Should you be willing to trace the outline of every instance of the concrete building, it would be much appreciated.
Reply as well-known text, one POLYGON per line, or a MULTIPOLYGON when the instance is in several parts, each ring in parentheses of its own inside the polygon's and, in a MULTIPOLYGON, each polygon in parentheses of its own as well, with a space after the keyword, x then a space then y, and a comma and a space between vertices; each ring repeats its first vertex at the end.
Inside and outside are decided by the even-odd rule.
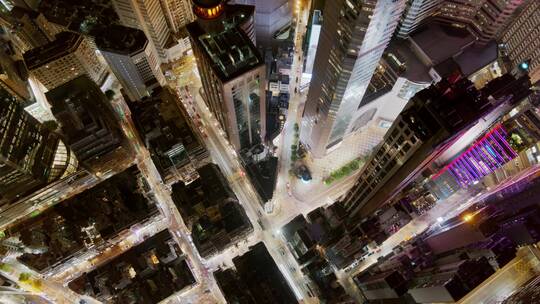
POLYGON ((292 0, 235 0, 234 3, 239 4, 250 5, 255 6, 255 29, 257 45, 259 47, 268 48, 276 45, 276 34, 286 27, 291 25, 292 17, 292 0))
POLYGON ((437 12, 437 18, 454 26, 459 27, 466 27, 476 36, 478 44, 486 44, 491 40, 495 39, 508 23, 516 10, 526 1, 522 0, 506 0, 502 1, 494 0, 448 0, 442 2, 440 7, 437 12))
POLYGON ((111 151, 119 147, 123 138, 121 129, 113 113, 113 110, 109 102, 98 86, 87 76, 83 75, 70 81, 59 87, 46 93, 46 97, 52 107, 52 112, 59 123, 66 142, 76 155, 80 162, 87 164, 111 151))
POLYGON ((7 54, 3 48, 0 48, 0 87, 4 89, 19 100, 22 101, 30 99, 30 93, 27 82, 25 80, 26 68, 24 68, 24 63, 20 60, 13 60, 12 57, 7 54))
POLYGON ((475 88, 472 82, 467 79, 463 79, 453 83, 444 80, 419 92, 411 99, 386 133, 383 143, 374 150, 369 159, 365 164, 358 180, 349 192, 342 198, 342 203, 349 213, 352 224, 359 218, 365 217, 385 203, 417 176, 430 164, 482 118, 493 112, 501 115, 505 114, 500 105, 514 104, 520 101, 530 93, 528 76, 517 79, 507 73, 502 77, 492 81, 480 91, 475 88), (432 102, 426 104, 427 99, 432 102))
POLYGON ((423 24, 438 10, 442 0, 409 0, 406 8, 399 25, 396 34, 396 36, 400 38, 405 39, 413 32, 417 29, 423 24))
POLYGON ((254 44, 251 36, 253 16, 253 7, 240 5, 226 5, 216 0, 216 6, 209 8, 195 5, 195 13, 199 16, 198 20, 187 26, 190 36, 204 90, 204 96, 206 103, 224 130, 230 142, 237 151, 248 149, 262 142, 265 137, 266 121, 266 103, 265 99, 266 71, 264 62, 254 44))
POLYGON ((150 45, 155 48, 159 60, 163 62, 167 61, 166 51, 168 43, 171 38, 171 30, 168 21, 172 20, 167 18, 167 14, 162 5, 162 0, 113 0, 112 5, 118 16, 122 25, 142 30, 150 41, 150 45))
POLYGON ((217 165, 210 163, 197 169, 199 178, 188 183, 179 182, 172 185, 172 198, 184 221, 191 231, 193 241, 200 255, 206 258, 223 251, 244 239, 253 231, 253 226, 229 185, 227 180, 217 165))
POLYGON ((164 13, 170 28, 172 32, 177 33, 181 31, 185 26, 195 20, 195 16, 191 7, 191 0, 160 0, 162 4, 164 13))
POLYGON ((36 189, 75 171, 77 167, 77 159, 60 139, 59 135, 46 128, 26 112, 18 100, 6 91, 0 88, 0 128, 0 205, 11 202, 36 189))
POLYGON ((231 269, 223 271, 218 271, 214 273, 218 286, 222 292, 227 302, 234 302, 241 298, 244 303, 252 303, 269 304, 280 303, 295 304, 299 302, 296 299, 293 291, 272 257, 262 241, 251 247, 249 251, 240 256, 233 257, 233 261, 235 270, 231 269))
POLYGON ((301 140, 316 158, 323 157, 329 149, 336 147, 351 130, 351 122, 355 114, 359 109, 360 103, 378 63, 396 28, 407 1, 369 1, 352 4, 348 1, 326 1, 324 12, 324 19, 311 82, 302 122, 300 136, 301 140))
POLYGON ((303 70, 300 88, 301 91, 309 87, 312 76, 314 63, 320 37, 323 18, 321 10, 315 10, 312 15, 311 23, 308 28, 308 35, 305 35, 308 37, 307 48, 305 51, 304 70, 303 70))
POLYGON ((40 47, 30 50, 24 54, 24 60, 29 71, 49 90, 56 88, 82 75, 86 75, 99 85, 103 82, 107 73, 105 65, 101 63, 96 54, 93 46, 88 39, 80 35, 70 32, 63 32, 56 35, 55 40, 40 47))
POLYGON ((146 37, 143 31, 120 26, 110 26, 106 35, 96 37, 96 44, 112 71, 123 87, 123 91, 131 101, 136 101, 149 96, 152 89, 160 86, 165 85, 166 81, 160 67, 160 60, 153 47, 146 37))
POLYGON ((39 23, 35 21, 39 14, 33 11, 18 7, 14 7, 10 12, 0 12, 0 26, 10 39, 17 49, 20 54, 32 49, 42 46, 50 42, 50 38, 46 34, 40 27, 39 23))
POLYGON ((152 96, 136 103, 130 103, 130 108, 134 122, 146 146, 151 153, 151 157, 164 182, 169 183, 181 181, 187 184, 198 178, 197 169, 210 161, 210 154, 195 131, 196 126, 191 122, 186 111, 177 101, 177 97, 171 88, 165 87, 160 90, 154 92, 152 96))
POLYGON ((445 264, 431 269, 427 269, 416 275, 415 279, 411 282, 411 286, 408 291, 412 298, 418 303, 433 303, 456 302, 458 301, 480 284, 495 272, 486 258, 482 258, 475 260, 468 260, 445 264))
POLYGON ((354 281, 362 291, 362 293, 367 300, 371 301, 380 300, 398 299, 401 296, 407 291, 407 282, 399 272, 394 269, 374 275, 367 273, 362 276, 362 275, 354 277, 354 281))
POLYGON ((540 1, 529 1, 523 8, 523 9, 505 29, 500 38, 500 42, 504 43, 504 48, 511 63, 514 67, 525 61, 530 60, 529 65, 531 82, 534 83, 540 80, 540 1))

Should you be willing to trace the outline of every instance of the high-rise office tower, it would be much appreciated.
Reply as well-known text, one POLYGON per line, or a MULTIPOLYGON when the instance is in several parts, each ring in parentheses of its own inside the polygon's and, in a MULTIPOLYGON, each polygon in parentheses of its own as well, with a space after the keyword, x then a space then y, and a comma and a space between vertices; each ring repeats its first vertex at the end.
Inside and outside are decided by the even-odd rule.
POLYGON ((63 32, 56 35, 55 40, 41 47, 30 50, 24 54, 24 60, 29 71, 49 90, 53 89, 67 82, 84 74, 88 75, 96 84, 101 84, 106 75, 106 68, 96 56, 94 47, 86 37, 70 32, 63 32))
POLYGON ((387 132, 381 145, 373 152, 364 167, 356 183, 344 197, 342 203, 349 213, 349 218, 354 219, 365 217, 381 206, 418 176, 427 166, 446 150, 470 128, 486 115, 500 111, 499 115, 506 114, 497 107, 503 103, 512 104, 520 101, 530 93, 530 82, 527 75, 516 79, 508 73, 501 77, 491 81, 480 91, 475 88, 473 83, 467 79, 462 79, 455 83, 451 83, 446 79, 417 93, 406 105, 387 132))
POLYGON ((30 192, 76 170, 77 166, 77 159, 60 139, 57 133, 52 132, 23 110, 22 105, 8 92, 0 87, 0 205, 4 204, 25 196, 30 192))
POLYGON ((477 37, 479 44, 484 44, 496 38, 497 34, 501 32, 510 20, 517 8, 525 2, 525 0, 448 0, 442 2, 437 14, 438 18, 453 25, 462 26, 467 26, 477 37))
POLYGON ((304 111, 300 135, 302 141, 316 158, 324 156, 329 149, 337 145, 350 130, 352 120, 356 113, 360 113, 363 105, 360 103, 376 67, 395 30, 407 0, 385 1, 356 1, 339 0, 325 2, 324 19, 311 82, 307 100, 304 111))
POLYGON ((293 1, 289 0, 234 0, 236 4, 250 5, 255 6, 255 27, 257 46, 270 47, 274 44, 275 40, 274 35, 278 33, 280 30, 289 25, 292 19, 292 9, 293 1))
POLYGON ((166 14, 164 11, 160 0, 112 0, 112 4, 119 18, 122 25, 139 29, 145 32, 146 35, 156 49, 159 61, 166 61, 167 58, 165 50, 171 36, 171 31, 167 22, 166 14))
POLYGON ((170 28, 174 33, 178 33, 184 27, 195 20, 195 16, 191 7, 191 0, 160 0, 162 4, 165 15, 170 28))
POLYGON ((238 151, 250 148, 255 145, 260 143, 265 136, 266 116, 265 87, 265 65, 253 42, 253 37, 249 37, 253 29, 253 7, 241 5, 227 5, 222 1, 194 1, 194 12, 200 18, 187 26, 202 81, 206 103, 225 131, 230 142, 238 151))
POLYGON ((397 37, 405 39, 414 31, 422 25, 427 19, 429 17, 436 13, 442 0, 408 0, 406 8, 399 25, 396 33, 397 37))
POLYGON ((122 26, 111 26, 107 28, 107 33, 95 38, 96 44, 111 69, 121 84, 125 93, 131 101, 136 101, 146 97, 153 88, 164 85, 166 81, 160 67, 160 62, 157 54, 152 45, 146 37, 143 31, 122 26))
POLYGON ((511 24, 505 29, 500 38, 501 42, 505 44, 505 49, 512 64, 516 66, 523 62, 530 60, 528 63, 530 71, 529 73, 533 83, 540 80, 540 1, 530 1, 515 18, 511 24))

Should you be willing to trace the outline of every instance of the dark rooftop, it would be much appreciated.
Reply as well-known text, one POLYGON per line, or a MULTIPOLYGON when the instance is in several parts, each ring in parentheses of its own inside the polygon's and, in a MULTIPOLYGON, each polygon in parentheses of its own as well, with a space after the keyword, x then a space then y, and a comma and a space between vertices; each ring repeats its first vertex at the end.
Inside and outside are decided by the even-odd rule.
POLYGON ((141 51, 146 47, 148 40, 144 32, 140 30, 119 25, 114 25, 107 28, 108 30, 94 39, 99 50, 116 53, 121 53, 127 55, 135 54, 141 51))
POLYGON ((435 65, 461 52, 468 46, 475 42, 475 37, 470 34, 467 30, 455 28, 435 23, 430 23, 412 35, 410 38, 435 65))
POLYGON ((62 32, 56 35, 55 40, 43 46, 29 50, 23 55, 26 65, 29 70, 35 69, 65 56, 75 51, 83 40, 83 37, 77 34, 70 32, 62 32))
POLYGON ((226 5, 224 15, 218 19, 210 20, 198 20, 187 25, 186 27, 192 38, 204 54, 217 76, 224 82, 233 79, 245 72, 264 64, 259 52, 251 40, 239 27, 245 21, 247 17, 253 14, 254 7, 245 5, 226 5))
MULTIPOLYGON (((246 286, 250 293, 252 302, 243 302, 246 303, 269 304, 281 303, 286 304, 298 303, 290 287, 264 244, 261 242, 249 248, 252 249, 243 255, 234 258, 233 261, 237 270, 238 276, 241 281, 241 285, 246 286)), ((225 298, 229 298, 230 294, 225 294, 225 298)), ((218 285, 223 285, 219 281, 218 285)))
POLYGON ((106 303, 129 303, 138 304, 157 303, 176 292, 194 284, 195 280, 183 253, 172 237, 168 230, 164 230, 149 238, 142 243, 130 249, 107 263, 71 282, 69 287, 79 293, 83 293, 93 296, 106 303))

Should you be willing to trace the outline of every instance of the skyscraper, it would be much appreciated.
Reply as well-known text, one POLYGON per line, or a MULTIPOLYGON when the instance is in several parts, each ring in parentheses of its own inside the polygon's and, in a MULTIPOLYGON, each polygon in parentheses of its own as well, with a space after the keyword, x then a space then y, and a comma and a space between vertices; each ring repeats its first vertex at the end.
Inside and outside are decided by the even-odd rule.
POLYGON ((165 50, 168 42, 171 37, 171 31, 167 22, 166 14, 164 11, 160 0, 112 0, 112 4, 119 18, 122 25, 139 29, 145 32, 146 35, 156 49, 159 61, 166 61, 167 58, 165 50))
POLYGON ((21 197, 36 189, 75 171, 77 167, 77 159, 60 139, 58 135, 45 127, 23 110, 22 105, 8 92, 0 87, 0 205, 9 202, 21 197))
POLYGON ((404 13, 399 25, 398 30, 396 34, 398 38, 406 38, 414 31, 418 28, 430 17, 436 12, 440 5, 443 0, 408 0, 407 6, 404 13))
POLYGON ((203 86, 206 103, 225 131, 229 140, 236 150, 248 149, 261 142, 265 135, 266 120, 265 83, 266 72, 264 63, 250 36, 253 32, 253 7, 241 5, 227 5, 220 1, 195 1, 195 12, 199 18, 187 26, 192 44, 203 86))
POLYGON ((106 75, 106 67, 97 57, 95 53, 95 49, 88 38, 82 36, 71 32, 63 32, 56 35, 55 40, 40 47, 27 51, 24 55, 24 60, 29 71, 49 90, 53 89, 67 82, 84 74, 88 75, 92 80, 98 84, 102 83, 106 75))
POLYGON ((516 66, 523 62, 530 60, 528 63, 530 71, 529 74, 533 83, 540 80, 540 1, 530 1, 503 32, 500 40, 505 44, 505 48, 512 65, 516 66))
POLYGON ((472 82, 464 78, 455 83, 444 80, 417 93, 408 103, 389 129, 381 145, 373 151, 368 161, 364 166, 359 178, 355 184, 342 200, 343 205, 349 213, 349 218, 365 217, 385 203, 394 195, 406 186, 432 162, 462 136, 467 129, 475 125, 481 118, 495 110, 498 106, 504 103, 512 104, 522 100, 530 93, 528 75, 517 79, 507 74, 490 82, 480 91, 475 88, 472 82))
POLYGON ((275 40, 274 35, 280 30, 291 23, 292 17, 292 0, 235 0, 234 3, 239 4, 250 5, 255 6, 255 29, 257 46, 270 47, 272 46, 275 40))
POLYGON ((160 67, 160 61, 152 45, 146 37, 143 31, 122 26, 110 26, 105 34, 96 37, 96 44, 111 69, 121 84, 125 93, 131 101, 136 101, 148 96, 150 91, 154 88, 165 84, 165 79, 160 67))
POLYGON ((179 32, 183 27, 195 20, 195 16, 191 7, 191 0, 160 0, 163 6, 163 10, 167 19, 170 29, 175 33, 179 32))
POLYGON ((524 3, 524 0, 448 0, 442 2, 437 15, 439 19, 458 26, 467 26, 471 32, 475 34, 480 44, 485 44, 491 40, 496 38, 497 34, 501 32, 519 6, 524 3))
POLYGON ((386 1, 356 1, 339 0, 335 1, 326 1, 324 21, 315 61, 313 75, 304 112, 300 135, 302 141, 316 158, 324 156, 327 150, 337 145, 350 130, 353 118, 362 111, 361 101, 375 69, 396 28, 406 3, 406 0, 386 1))

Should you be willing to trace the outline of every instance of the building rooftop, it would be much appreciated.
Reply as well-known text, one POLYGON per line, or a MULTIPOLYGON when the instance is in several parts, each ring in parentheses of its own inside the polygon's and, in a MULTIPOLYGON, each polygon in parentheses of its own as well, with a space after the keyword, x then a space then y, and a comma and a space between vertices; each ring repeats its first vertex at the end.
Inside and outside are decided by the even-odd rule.
POLYGON ((232 28, 219 33, 207 35, 202 35, 198 37, 200 43, 207 57, 209 58, 213 68, 218 74, 222 80, 231 79, 238 75, 263 63, 262 62, 257 51, 248 37, 237 28, 232 28))
POLYGON ((459 53, 475 42, 475 37, 470 34, 467 30, 455 28, 435 23, 430 23, 413 34, 410 39, 414 44, 418 46, 425 56, 435 65, 459 53))
POLYGON ((264 64, 259 52, 251 40, 240 28, 241 25, 247 17, 253 14, 254 7, 245 5, 225 5, 225 12, 219 19, 209 20, 198 20, 187 25, 186 27, 192 38, 204 54, 217 76, 224 82, 233 79, 247 71, 264 64))
POLYGON ((174 92, 169 88, 162 88, 154 91, 151 96, 136 103, 130 103, 130 109, 134 118, 135 125, 141 136, 146 146, 151 152, 151 156, 157 168, 163 179, 167 182, 175 177, 182 176, 181 180, 186 181, 190 172, 196 168, 187 167, 184 165, 191 164, 198 166, 198 161, 203 161, 210 156, 200 139, 196 134, 195 131, 181 105, 176 102, 174 92))
POLYGON ((153 201, 148 200, 147 194, 141 185, 144 180, 136 166, 133 166, 94 187, 55 205, 42 213, 38 212, 25 221, 11 228, 9 233, 13 236, 19 235, 24 245, 30 248, 44 249, 25 254, 19 258, 24 263, 40 271, 56 266, 86 247, 96 246, 112 238, 125 229, 129 229, 132 225, 152 218, 159 212, 153 201), (91 233, 85 233, 85 229, 92 227, 91 233))
POLYGON ((181 182, 172 185, 172 198, 187 226, 192 230, 193 241, 202 257, 207 257, 225 249, 241 237, 251 232, 253 228, 246 214, 230 188, 227 181, 216 164, 207 164, 197 170, 200 177, 187 185, 181 182))
MULTIPOLYGON (((241 256, 238 256, 233 259, 237 272, 237 276, 241 282, 242 285, 246 287, 252 297, 250 298, 251 302, 246 303, 270 304, 279 303, 285 303, 289 304, 298 303, 293 292, 265 246, 264 243, 261 242, 251 247, 249 251, 241 256)), ((230 299, 231 294, 224 294, 226 299, 230 299)), ((222 286, 222 282, 218 282, 218 286, 222 286)))
POLYGON ((454 57, 455 62, 457 63, 460 68, 463 75, 468 76, 474 73, 483 68, 498 59, 498 47, 496 41, 492 41, 484 46, 479 47, 474 45, 467 48, 460 54, 454 57))
POLYGON ((30 50, 23 55, 27 68, 31 70, 38 68, 65 56, 77 50, 84 38, 77 34, 70 32, 62 32, 56 35, 55 40, 43 46, 30 50))
POLYGON ((157 303, 176 292, 194 284, 195 280, 183 253, 168 231, 164 230, 147 239, 142 243, 132 248, 105 264, 71 282, 68 287, 81 294, 87 294, 107 303, 157 303))
POLYGON ((108 0, 49 0, 45 1, 40 1, 38 11, 44 15, 48 21, 61 25, 73 31, 83 34, 88 34, 98 36, 97 34, 107 29, 109 25, 118 23, 119 19, 112 5, 112 1, 108 0))
POLYGON ((119 25, 112 25, 101 35, 98 36, 94 39, 99 50, 115 53, 119 53, 127 55, 130 55, 138 53, 145 49, 149 41, 143 31, 136 29, 119 25))

